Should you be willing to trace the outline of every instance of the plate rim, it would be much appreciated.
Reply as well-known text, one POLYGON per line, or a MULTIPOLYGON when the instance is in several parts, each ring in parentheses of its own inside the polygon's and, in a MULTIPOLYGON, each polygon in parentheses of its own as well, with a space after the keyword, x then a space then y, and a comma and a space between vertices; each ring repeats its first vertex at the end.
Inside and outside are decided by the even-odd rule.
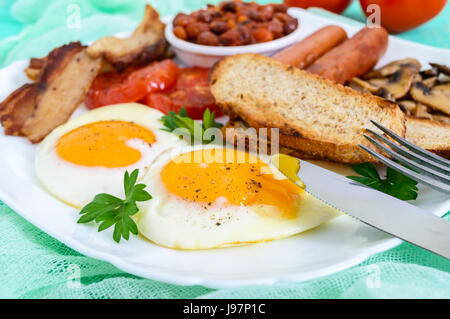
POLYGON ((101 251, 91 248, 85 243, 64 234, 62 235, 40 222, 30 214, 24 212, 17 206, 14 203, 4 191, 0 188, 0 197, 4 204, 40 230, 72 249, 88 257, 107 262, 127 273, 135 275, 140 277, 165 283, 186 286, 192 286, 199 285, 207 288, 218 289, 256 285, 272 285, 280 283, 293 282, 302 282, 319 278, 339 272, 357 265, 374 255, 389 250, 399 245, 404 242, 398 238, 392 237, 385 241, 370 248, 367 248, 362 252, 344 261, 317 270, 274 277, 243 280, 241 279, 226 280, 203 278, 192 276, 164 274, 163 271, 149 267, 144 271, 141 267, 134 266, 122 258, 113 254, 101 251), (151 273, 149 275, 149 269, 153 269, 151 273))

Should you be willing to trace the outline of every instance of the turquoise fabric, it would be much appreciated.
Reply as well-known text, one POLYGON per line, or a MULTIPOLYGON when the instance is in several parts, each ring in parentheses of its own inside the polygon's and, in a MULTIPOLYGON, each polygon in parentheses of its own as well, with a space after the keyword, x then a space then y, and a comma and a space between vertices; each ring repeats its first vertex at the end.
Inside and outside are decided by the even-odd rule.
POLYGON ((2 4, 0 7, 0 40, 9 36, 11 36, 20 32, 22 28, 22 24, 11 16, 9 11, 13 2, 14 1, 8 0, 3 0, 2 4))
MULTIPOLYGON (((0 202, 0 298, 450 298, 450 261, 409 244, 405 243, 389 251, 373 256, 359 265, 332 275, 306 282, 269 286, 247 287, 214 290, 198 286, 183 287, 141 278, 123 272, 109 264, 81 255, 42 232, 0 202), (80 274, 80 280, 73 282, 74 274, 80 274)), ((112 0, 108 1, 92 0, 64 1, 20 0, 13 3, 8 0, 0 0, 0 50, 0 65, 5 66, 18 59, 44 55, 52 48, 68 41, 80 39, 85 42, 105 35, 133 29, 141 17, 144 1, 112 0), (68 28, 67 20, 73 12, 74 4, 80 7, 81 16, 80 27, 68 28)), ((399 36, 423 43, 449 48, 448 40, 450 11, 448 5, 444 12, 436 19, 421 27, 399 36)), ((157 0, 151 1, 163 15, 183 10, 191 10, 216 1, 194 0, 157 0)), ((344 14, 349 17, 365 21, 355 2, 344 14)), ((267 3, 273 1, 258 1, 267 3)))

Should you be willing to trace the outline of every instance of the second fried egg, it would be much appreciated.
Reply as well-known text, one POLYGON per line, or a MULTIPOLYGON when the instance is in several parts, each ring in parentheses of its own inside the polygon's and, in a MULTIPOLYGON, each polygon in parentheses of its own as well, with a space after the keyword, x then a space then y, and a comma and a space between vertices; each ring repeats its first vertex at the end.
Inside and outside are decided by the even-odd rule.
POLYGON ((203 147, 199 146, 166 153, 157 160, 143 180, 154 198, 142 206, 138 224, 140 233, 157 244, 170 248, 185 249, 201 249, 239 245, 267 241, 290 236, 318 226, 339 214, 336 210, 314 198, 287 178, 268 160, 242 151, 214 146, 203 147))

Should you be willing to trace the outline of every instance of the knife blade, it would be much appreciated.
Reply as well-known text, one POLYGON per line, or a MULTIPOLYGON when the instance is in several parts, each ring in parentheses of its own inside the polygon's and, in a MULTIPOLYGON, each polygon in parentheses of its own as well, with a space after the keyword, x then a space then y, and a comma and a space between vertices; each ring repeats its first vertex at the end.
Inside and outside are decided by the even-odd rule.
MULTIPOLYGON (((428 250, 446 258, 450 260, 450 221, 444 219, 423 210, 407 202, 399 200, 386 194, 358 184, 347 178, 305 161, 301 161, 299 176, 306 185, 306 191, 319 200, 369 225, 403 240, 428 250)), ((450 197, 445 203, 450 211, 450 197)))

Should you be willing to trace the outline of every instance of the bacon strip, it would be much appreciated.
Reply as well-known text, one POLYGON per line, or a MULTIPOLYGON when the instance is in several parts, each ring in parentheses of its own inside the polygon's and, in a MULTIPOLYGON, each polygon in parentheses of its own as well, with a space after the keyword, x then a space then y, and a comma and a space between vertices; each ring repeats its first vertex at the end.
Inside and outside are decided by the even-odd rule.
POLYGON ((73 112, 83 100, 93 80, 100 70, 101 64, 101 58, 93 59, 86 53, 86 49, 78 41, 55 49, 45 59, 39 59, 38 67, 34 67, 37 82, 24 85, 8 96, 0 105, 0 120, 5 130, 5 134, 25 136, 33 143, 39 142, 55 128, 67 121, 73 112))
POLYGON ((29 65, 24 71, 29 79, 35 81, 36 81, 40 73, 46 62, 46 57, 42 58, 31 58, 30 61, 29 65))

